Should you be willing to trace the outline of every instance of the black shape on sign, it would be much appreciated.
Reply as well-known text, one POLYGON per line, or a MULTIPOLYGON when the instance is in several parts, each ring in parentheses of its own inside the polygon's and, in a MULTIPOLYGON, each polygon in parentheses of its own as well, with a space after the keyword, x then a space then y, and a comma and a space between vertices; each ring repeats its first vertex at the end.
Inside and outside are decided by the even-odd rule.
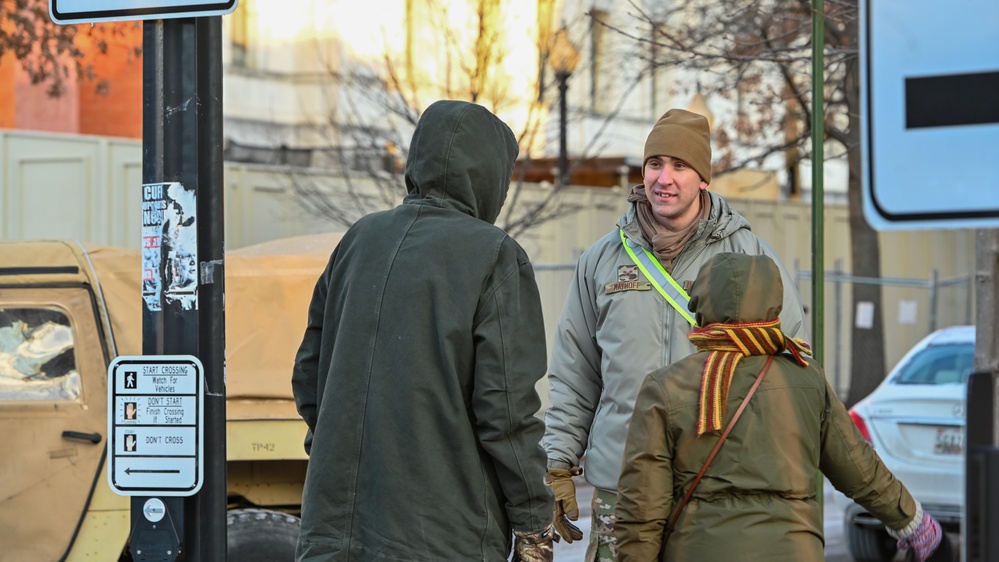
POLYGON ((999 123, 999 101, 995 95, 999 90, 999 71, 993 72, 933 76, 905 79, 906 128, 911 129, 999 123))

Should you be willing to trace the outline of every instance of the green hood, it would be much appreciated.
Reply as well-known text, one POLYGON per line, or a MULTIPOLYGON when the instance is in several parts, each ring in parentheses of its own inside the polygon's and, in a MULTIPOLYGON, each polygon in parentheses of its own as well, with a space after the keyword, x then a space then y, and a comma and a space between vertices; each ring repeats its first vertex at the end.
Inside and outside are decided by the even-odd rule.
POLYGON ((738 253, 720 253, 706 261, 701 267, 690 291, 689 310, 694 313, 698 326, 705 326, 712 323, 738 323, 768 321, 778 318, 783 305, 783 285, 779 269, 770 257, 763 255, 749 255, 738 253))
POLYGON ((446 100, 436 102, 427 108, 417 125, 413 136, 405 169, 405 179, 408 192, 405 202, 428 204, 457 210, 493 224, 499 215, 507 194, 515 161, 519 151, 517 140, 508 126, 484 107, 467 102, 446 100))

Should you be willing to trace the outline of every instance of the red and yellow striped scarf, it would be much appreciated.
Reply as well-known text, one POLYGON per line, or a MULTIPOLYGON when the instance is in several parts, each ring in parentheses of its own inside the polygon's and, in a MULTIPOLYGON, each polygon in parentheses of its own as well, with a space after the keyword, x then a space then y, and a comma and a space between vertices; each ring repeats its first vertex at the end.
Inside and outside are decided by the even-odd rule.
POLYGON ((788 350, 798 363, 805 367, 807 363, 800 353, 811 354, 810 347, 804 341, 787 337, 780 329, 780 319, 770 321, 747 323, 715 323, 702 327, 695 327, 688 335, 689 340, 701 351, 709 351, 702 374, 699 401, 698 434, 721 430, 729 387, 739 360, 748 355, 774 355, 788 350))

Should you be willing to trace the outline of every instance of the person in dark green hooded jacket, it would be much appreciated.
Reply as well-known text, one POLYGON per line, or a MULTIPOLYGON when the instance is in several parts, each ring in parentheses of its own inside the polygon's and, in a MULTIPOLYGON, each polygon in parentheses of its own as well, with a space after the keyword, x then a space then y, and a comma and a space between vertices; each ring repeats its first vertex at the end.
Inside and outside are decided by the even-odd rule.
POLYGON ((779 268, 769 256, 722 252, 708 259, 700 268, 690 292, 689 308, 698 324, 688 335, 698 352, 645 376, 629 427, 618 489, 616 532, 618 562, 665 560, 676 562, 744 560, 823 562, 824 556, 823 520, 817 478, 820 470, 834 486, 883 522, 902 550, 911 549, 911 560, 924 562, 939 545, 943 536, 939 525, 882 462, 870 444, 862 436, 803 341, 784 335, 780 318, 784 291, 779 268), (753 385, 761 377, 759 385, 695 488, 697 475, 753 385), (770 360, 766 375, 759 374, 770 360))
POLYGON ((307 328, 295 361, 292 382, 298 410, 309 428, 306 446, 310 456, 302 503, 302 521, 297 561, 358 560, 508 560, 512 550, 524 562, 551 560, 553 500, 543 482, 546 460, 540 443, 544 425, 536 415, 542 405, 534 386, 546 370, 546 349, 540 297, 531 263, 523 248, 494 224, 505 201, 519 145, 509 126, 480 105, 457 101, 438 101, 427 108, 415 128, 405 169, 407 195, 397 208, 364 216, 346 232, 317 283, 308 312, 307 328))

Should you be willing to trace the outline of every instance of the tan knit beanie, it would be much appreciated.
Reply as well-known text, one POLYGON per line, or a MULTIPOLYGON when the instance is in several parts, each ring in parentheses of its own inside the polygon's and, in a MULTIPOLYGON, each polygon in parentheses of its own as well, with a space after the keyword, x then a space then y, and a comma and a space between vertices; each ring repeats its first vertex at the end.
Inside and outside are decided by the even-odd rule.
POLYGON ((657 156, 667 156, 682 160, 691 166, 705 182, 711 183, 711 152, 709 124, 704 116, 681 109, 669 109, 657 122, 648 136, 644 150, 643 169, 649 158, 657 156))

